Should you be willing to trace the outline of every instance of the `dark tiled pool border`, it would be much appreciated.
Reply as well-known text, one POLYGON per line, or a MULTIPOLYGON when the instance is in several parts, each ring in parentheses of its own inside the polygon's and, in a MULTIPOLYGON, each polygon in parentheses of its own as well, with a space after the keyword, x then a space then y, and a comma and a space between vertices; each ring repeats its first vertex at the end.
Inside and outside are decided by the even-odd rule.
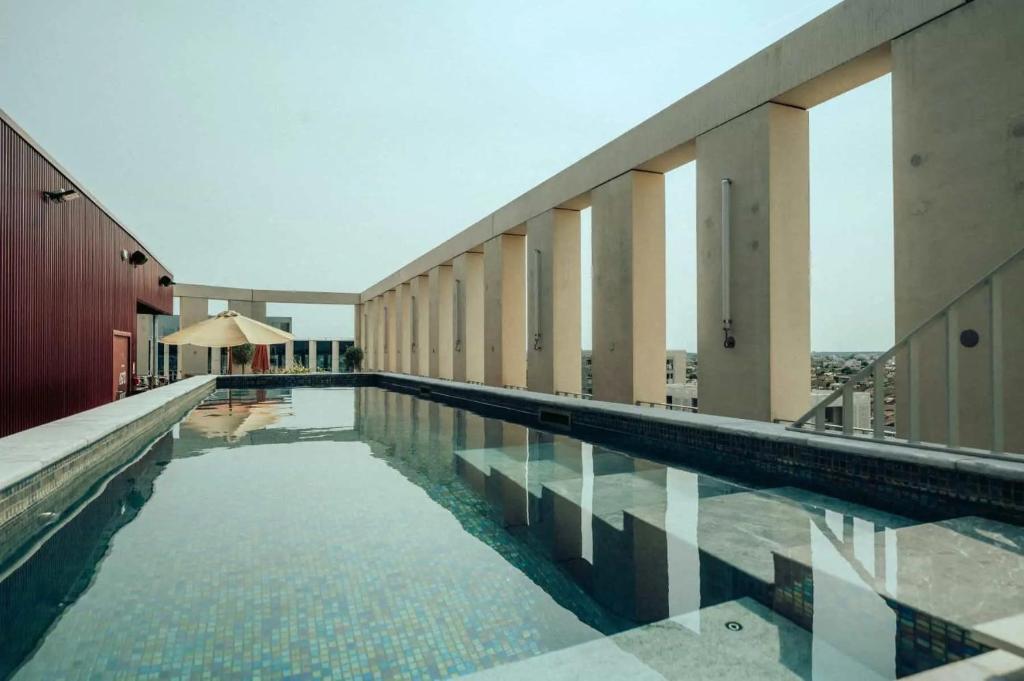
POLYGON ((723 417, 668 411, 391 373, 358 373, 218 377, 217 387, 375 386, 437 401, 534 428, 561 433, 652 458, 715 473, 759 485, 796 485, 923 520, 972 514, 1024 525, 1024 463, 957 455, 871 441, 860 442, 786 430, 782 425, 723 417))

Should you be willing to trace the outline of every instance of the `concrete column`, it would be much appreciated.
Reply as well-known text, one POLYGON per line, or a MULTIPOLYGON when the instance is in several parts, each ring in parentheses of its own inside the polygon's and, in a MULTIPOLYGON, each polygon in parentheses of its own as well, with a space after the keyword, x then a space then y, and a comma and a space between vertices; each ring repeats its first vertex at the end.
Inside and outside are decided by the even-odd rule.
POLYGON ((223 373, 221 365, 221 348, 209 348, 210 364, 210 373, 217 375, 223 373))
POLYGON ((581 392, 580 273, 580 213, 573 210, 553 209, 527 221, 528 322, 527 387, 533 391, 551 393, 558 391, 581 392))
POLYGON ((251 318, 253 318, 253 304, 251 300, 227 300, 228 309, 236 312, 241 315, 251 318))
POLYGON ((412 339, 414 335, 412 327, 412 284, 407 282, 398 287, 398 306, 399 310, 398 329, 399 340, 398 347, 400 361, 397 369, 403 373, 412 373, 412 362, 413 358, 412 339))
POLYGON ((453 376, 455 380, 483 382, 484 348, 484 314, 483 253, 475 252, 467 252, 457 257, 453 262, 454 291, 453 306, 454 323, 453 364, 453 376))
POLYGON ((502 234, 484 243, 484 384, 495 386, 512 385, 526 387, 526 321, 525 278, 526 236, 517 234, 502 234))
POLYGON ((377 302, 375 298, 364 304, 366 315, 366 326, 365 331, 367 344, 365 349, 366 355, 366 368, 372 370, 377 368, 377 302))
POLYGON ((429 375, 430 358, 430 328, 429 324, 430 314, 429 278, 424 275, 414 277, 411 281, 411 289, 412 319, 411 323, 412 335, 411 341, 412 357, 410 372, 419 375, 429 375))
POLYGON ((386 340, 385 335, 385 330, 386 326, 385 321, 386 316, 385 313, 384 296, 381 295, 376 298, 376 316, 375 329, 376 339, 375 348, 376 364, 375 368, 378 370, 387 370, 387 365, 385 347, 386 340))
POLYGON ((385 293, 385 308, 387 312, 386 327, 385 331, 387 344, 386 361, 386 370, 393 372, 397 371, 399 366, 398 353, 398 346, 399 346, 397 325, 400 314, 396 298, 396 291, 393 289, 385 293))
MULTIPOLYGON (((892 74, 895 281, 895 336, 899 340, 1011 255, 1024 247, 1024 70, 1024 13, 1014 0, 976 0, 892 41, 892 74)), ((957 343, 959 444, 986 449, 991 446, 991 348, 989 293, 987 286, 957 308, 956 338, 969 329, 978 333, 973 348, 957 343)), ((1005 451, 1024 452, 1024 419, 1017 418, 1024 400, 1024 317, 1024 261, 1007 268, 1002 281, 1003 367, 1001 373, 1005 451)), ((941 321, 925 334, 917 348, 921 439, 945 443, 947 431, 945 375, 946 363, 945 328, 941 321)), ((897 355, 896 425, 901 435, 908 435, 909 420, 907 356, 897 355)))
POLYGON ((354 331, 353 338, 355 346, 365 349, 364 326, 363 319, 365 312, 364 305, 358 304, 353 307, 353 325, 354 331))
POLYGON ((266 302, 259 302, 255 301, 251 303, 251 319, 265 323, 267 322, 266 302))
POLYGON ((164 344, 163 347, 163 353, 162 374, 165 380, 169 382, 170 376, 170 350, 171 346, 164 344))
POLYGON ((769 102, 697 138, 697 199, 699 403, 700 412, 761 420, 794 419, 806 412, 810 385, 809 304, 809 200, 807 111, 769 102), (731 246, 729 254, 733 348, 724 347, 722 296, 722 178, 730 178, 731 246))
POLYGON ((452 266, 443 265, 431 269, 428 276, 429 300, 429 340, 430 344, 429 377, 452 379, 453 373, 452 331, 453 329, 452 314, 453 285, 452 266))
POLYGON ((333 340, 331 343, 331 370, 334 374, 340 372, 341 366, 340 344, 338 340, 333 340))
MULTIPOLYGON (((189 345, 181 345, 179 349, 179 379, 182 373, 186 376, 202 375, 208 373, 208 348, 189 345)), ((208 318, 208 298, 198 298, 180 297, 180 329, 187 328, 208 318)))
POLYGON ((294 357, 294 341, 287 341, 285 344, 285 368, 289 370, 295 366, 294 357))
POLYGON ((592 285, 593 399, 633 404, 637 401, 664 402, 666 393, 665 195, 664 175, 634 170, 592 190, 592 285))
POLYGON ((150 356, 152 320, 152 315, 144 314, 136 314, 136 333, 135 337, 136 351, 136 362, 135 373, 139 376, 147 375, 151 373, 156 373, 150 371, 150 356))
POLYGON ((307 362, 310 373, 315 373, 318 371, 317 356, 317 340, 308 340, 308 358, 307 362))

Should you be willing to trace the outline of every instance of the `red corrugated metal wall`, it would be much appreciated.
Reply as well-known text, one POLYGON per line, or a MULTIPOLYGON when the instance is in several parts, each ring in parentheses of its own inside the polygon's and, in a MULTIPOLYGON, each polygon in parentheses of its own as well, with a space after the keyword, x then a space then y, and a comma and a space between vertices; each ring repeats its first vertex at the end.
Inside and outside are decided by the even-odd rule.
POLYGON ((166 272, 151 256, 147 264, 135 268, 120 259, 120 250, 146 250, 86 196, 63 204, 48 204, 41 199, 41 191, 75 186, 12 127, 0 120, 0 437, 109 402, 112 394, 113 331, 118 330, 132 333, 131 359, 135 357, 136 307, 139 302, 162 313, 172 313, 173 290, 157 283, 166 272))

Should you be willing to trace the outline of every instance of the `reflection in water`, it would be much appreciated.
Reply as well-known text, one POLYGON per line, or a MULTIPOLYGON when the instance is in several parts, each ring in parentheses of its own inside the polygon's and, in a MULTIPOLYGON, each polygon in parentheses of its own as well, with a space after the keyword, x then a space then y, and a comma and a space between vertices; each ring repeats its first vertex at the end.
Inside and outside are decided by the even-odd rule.
MULTIPOLYGON (((89 678, 91 674, 187 676, 200 668, 220 677, 337 675, 386 679, 405 672, 440 678, 552 653, 585 670, 588 655, 615 646, 608 658, 642 676, 686 679, 698 670, 714 678, 885 679, 937 664, 949 643, 922 645, 914 626, 900 629, 897 615, 919 618, 937 602, 956 615, 950 579, 971 572, 933 569, 920 558, 933 535, 910 534, 936 527, 793 487, 755 489, 730 481, 375 388, 219 392, 195 411, 24 560, 0 585, 0 621, 25 623, 15 629, 0 625, 0 679, 30 656, 17 678, 89 678)), ((1018 550, 1024 539, 1004 530, 995 540, 991 522, 973 519, 970 549, 951 549, 949 561, 989 550, 1003 574, 1023 574, 1018 550)), ((1001 607, 1013 609, 1017 592, 1005 584, 1001 607)), ((977 620, 996 606, 977 603, 969 613, 977 620)), ((958 655, 977 653, 961 644, 958 655)))
MULTIPOLYGON (((846 679, 887 680, 896 678, 896 614, 886 603, 862 578, 857 569, 840 552, 836 545, 844 542, 843 534, 829 536, 811 520, 810 529, 814 587, 813 652, 813 671, 815 679, 846 679)), ((864 553, 863 542, 858 556, 857 524, 859 519, 854 520, 854 555, 859 561, 864 553)), ((869 536, 873 559, 874 529, 870 524, 869 536)), ((869 570, 873 578, 874 562, 872 558, 869 570)), ((828 531, 834 530, 834 524, 828 524, 828 531)))
POLYGON ((695 632, 700 634, 700 561, 697 538, 699 509, 698 476, 692 473, 676 469, 666 469, 666 504, 665 508, 666 558, 668 577, 668 614, 695 632))

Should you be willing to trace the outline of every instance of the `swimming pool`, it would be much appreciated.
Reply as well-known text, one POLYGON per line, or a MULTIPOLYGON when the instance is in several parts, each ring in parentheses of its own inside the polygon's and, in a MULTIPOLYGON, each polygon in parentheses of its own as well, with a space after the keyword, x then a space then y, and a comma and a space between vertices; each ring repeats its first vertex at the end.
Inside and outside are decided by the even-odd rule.
POLYGON ((914 519, 792 487, 768 487, 717 477, 464 411, 380 388, 296 388, 253 391, 218 391, 132 463, 113 475, 5 568, 0 583, 0 676, 20 679, 441 678, 474 674, 484 678, 697 678, 888 679, 982 651, 967 633, 975 624, 1024 611, 1024 530, 982 518, 914 519))

